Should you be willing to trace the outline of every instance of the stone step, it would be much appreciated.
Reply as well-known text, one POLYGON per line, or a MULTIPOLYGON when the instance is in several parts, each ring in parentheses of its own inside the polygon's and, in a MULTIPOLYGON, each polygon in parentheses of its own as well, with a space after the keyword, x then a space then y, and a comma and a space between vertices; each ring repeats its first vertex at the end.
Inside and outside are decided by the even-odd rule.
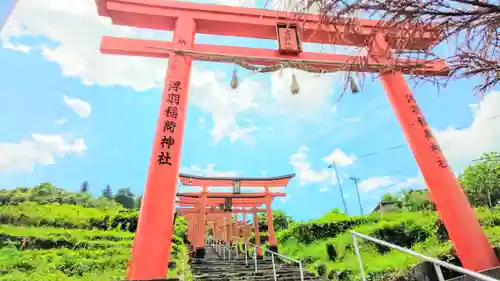
MULTIPOLYGON (((271 271, 268 271, 264 272, 251 272, 229 273, 207 274, 208 273, 197 274, 193 273, 193 277, 194 277, 198 280, 208 279, 218 277, 224 278, 225 277, 238 278, 236 279, 243 277, 251 277, 249 276, 257 277, 255 276, 267 277, 271 276, 274 277, 274 273, 271 271)), ((297 276, 300 276, 300 271, 281 272, 277 271, 277 276, 281 278, 297 276)), ((310 273, 304 273, 304 277, 310 278, 314 278, 315 276, 314 274, 310 273)))
MULTIPOLYGON (((205 278, 203 278, 193 277, 194 280, 200 280, 204 281, 215 280, 229 280, 234 281, 255 280, 274 280, 274 276, 272 275, 268 275, 264 276, 246 276, 238 277, 216 276, 212 276, 205 278)), ((291 276, 277 276, 276 279, 279 280, 296 280, 301 281, 301 280, 300 276, 293 276, 289 275, 291 276)), ((315 277, 305 277, 304 275, 304 280, 319 280, 315 277)))
MULTIPOLYGON (((205 273, 212 272, 253 272, 255 271, 255 267, 254 266, 242 267, 232 267, 228 266, 228 267, 191 267, 192 272, 207 272, 205 273)), ((300 271, 299 268, 295 268, 281 267, 277 266, 276 269, 278 271, 300 271)), ((271 266, 257 266, 257 271, 273 271, 273 267, 271 266)))
MULTIPOLYGON (((227 257, 225 258, 227 259, 210 259, 206 258, 202 259, 207 263, 214 264, 219 264, 226 263, 229 261, 227 257)), ((233 259, 232 257, 231 262, 236 263, 243 264, 245 263, 245 259, 244 258, 236 259, 237 258, 233 259)), ((258 264, 262 264, 261 263, 265 264, 267 263, 272 264, 272 260, 257 260, 258 264)), ((248 263, 253 263, 256 261, 253 259, 247 259, 248 263)), ((287 263, 275 260, 276 263, 280 263, 287 264, 287 263)))
MULTIPOLYGON (((240 252, 237 259, 235 250, 231 250, 231 263, 228 259, 229 255, 226 249, 224 260, 212 247, 207 247, 204 259, 194 260, 191 264, 191 270, 194 281, 275 281, 273 263, 270 257, 264 257, 266 259, 258 260, 257 267, 257 272, 255 272, 255 261, 252 256, 247 258, 248 266, 245 261, 245 254, 240 252)), ((276 281, 301 281, 300 269, 298 265, 285 262, 275 256, 276 277, 276 281)), ((322 279, 317 277, 312 273, 303 272, 304 281, 322 281, 322 279)))
MULTIPOLYGON (((245 263, 240 264, 232 263, 218 264, 214 264, 199 262, 201 263, 192 263, 191 266, 193 268, 203 268, 220 269, 224 269, 228 268, 233 269, 253 267, 255 267, 255 264, 249 262, 247 266, 245 263)), ((275 264, 276 269, 277 268, 290 268, 290 269, 294 268, 298 269, 299 267, 298 265, 280 264, 275 264)), ((261 263, 257 264, 257 268, 261 267, 264 268, 273 268, 273 264, 259 264, 261 263)))
MULTIPOLYGON (((239 270, 235 270, 232 268, 220 269, 216 269, 214 270, 210 268, 191 268, 191 271, 196 272, 216 272, 225 273, 229 274, 232 273, 236 274, 242 272, 255 272, 255 268, 253 267, 246 267, 244 268, 240 268, 239 270)), ((276 272, 300 272, 300 268, 284 268, 276 267, 276 272)), ((265 271, 273 272, 273 268, 267 268, 257 267, 257 272, 267 272, 265 271)), ((306 274, 306 272, 303 273, 306 274)))
MULTIPOLYGON (((205 266, 201 264, 196 264, 198 265, 191 265, 191 270, 194 271, 224 271, 233 272, 255 270, 255 266, 254 265, 244 266, 231 266, 231 265, 216 267, 205 266)), ((284 266, 276 265, 275 269, 277 270, 284 271, 300 271, 300 267, 296 267, 284 266)), ((272 265, 268 266, 262 266, 261 265, 257 266, 257 271, 264 271, 268 270, 272 271, 273 270, 273 266, 272 265)))

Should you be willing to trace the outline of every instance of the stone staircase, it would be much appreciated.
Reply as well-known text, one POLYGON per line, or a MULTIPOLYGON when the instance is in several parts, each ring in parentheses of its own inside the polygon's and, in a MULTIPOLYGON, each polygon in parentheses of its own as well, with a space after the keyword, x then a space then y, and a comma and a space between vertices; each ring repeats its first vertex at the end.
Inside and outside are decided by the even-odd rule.
MULTIPOLYGON (((248 258, 248 266, 245 264, 244 253, 239 255, 239 259, 236 259, 236 253, 233 249, 231 253, 231 262, 228 261, 228 254, 226 249, 226 261, 221 258, 212 247, 207 247, 206 249, 204 261, 197 263, 191 263, 191 268, 192 276, 194 281, 266 281, 274 281, 273 267, 271 258, 263 260, 258 260, 257 269, 255 273, 255 262, 253 258, 248 258)), ((281 261, 275 260, 276 272, 277 276, 276 281, 301 281, 300 270, 298 264, 289 264, 281 261)), ((321 280, 311 273, 304 272, 304 281, 321 280)))

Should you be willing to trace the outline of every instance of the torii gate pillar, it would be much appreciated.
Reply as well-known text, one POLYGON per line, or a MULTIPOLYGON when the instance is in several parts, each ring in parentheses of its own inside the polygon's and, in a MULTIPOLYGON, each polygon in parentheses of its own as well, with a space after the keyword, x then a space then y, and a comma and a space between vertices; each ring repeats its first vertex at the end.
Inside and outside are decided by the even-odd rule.
MULTIPOLYGON (((180 155, 184 132, 184 126, 188 101, 187 98, 192 59, 187 56, 173 54, 169 59, 168 67, 153 144, 152 154, 150 159, 148 172, 132 254, 128 275, 128 280, 139 280, 162 279, 167 276, 168 268, 168 262, 171 246, 173 214, 180 163, 180 155)), ((173 38, 175 48, 183 49, 192 47, 196 31, 195 20, 184 16, 177 19, 173 38)))
POLYGON ((259 225, 259 220, 258 218, 256 209, 254 208, 253 212, 253 216, 254 232, 255 242, 257 254, 257 258, 262 259, 262 251, 260 247, 261 241, 259 225))
POLYGON ((269 250, 276 253, 278 252, 278 248, 275 233, 274 226, 272 208, 271 210, 271 205, 272 199, 269 199, 268 203, 266 205, 266 214, 268 227, 269 243, 269 247, 268 245, 269 250))
MULTIPOLYGON (((471 270, 478 271, 498 266, 499 262, 463 190, 448 164, 446 159, 431 131, 402 73, 398 71, 387 71, 380 74, 383 86, 411 150, 427 185, 432 200, 435 204, 440 218, 443 222, 464 267, 471 270)), ((381 34, 377 34, 370 50, 376 59, 391 57, 391 52, 385 40, 381 34)))
POLYGON ((199 213, 197 215, 198 225, 196 241, 195 246, 194 258, 199 259, 204 258, 205 254, 205 243, 206 223, 206 219, 205 215, 206 211, 206 205, 208 188, 205 185, 203 188, 199 209, 199 213))
MULTIPOLYGON (((170 58, 148 172, 144 195, 128 275, 129 280, 163 279, 167 274, 172 231, 174 206, 187 103, 187 90, 192 57, 166 52, 160 48, 201 51, 237 56, 259 55, 265 58, 287 57, 272 50, 208 45, 193 45, 196 28, 195 20, 188 17, 196 17, 201 30, 206 34, 227 35, 271 39, 277 23, 276 12, 228 7, 221 8, 208 5, 174 1, 144 0, 96 0, 100 15, 110 16, 115 24, 167 30, 171 30, 171 23, 175 23, 173 42, 160 42, 148 40, 110 38, 102 42, 102 53, 170 58), (218 12, 217 19, 212 19, 214 10, 218 12), (134 11, 135 7, 141 7, 141 14, 134 11)), ((496 267, 499 263, 466 197, 439 149, 401 73, 393 72, 381 74, 382 81, 416 160, 429 189, 432 198, 451 238, 464 267, 476 271, 496 267)), ((340 43, 350 42, 359 45, 367 39, 371 30, 378 30, 378 21, 360 20, 366 27, 364 32, 346 39, 342 36, 338 36, 340 43)), ((342 55, 308 53, 304 51, 299 58, 342 63, 348 62, 350 58, 342 55)), ((315 38, 316 44, 327 38, 319 38, 329 32, 316 32, 318 18, 308 17, 303 33, 315 38)), ((431 36, 424 41, 406 38, 409 49, 420 49, 428 47, 438 39, 431 36)), ((377 64, 389 65, 388 56, 380 56, 376 65, 371 62, 361 64, 352 71, 372 71, 377 64)), ((438 75, 443 65, 431 64, 417 71, 424 75, 438 75)), ((269 65, 269 60, 256 59, 248 61, 255 64, 269 65)), ((406 65, 413 65, 419 61, 409 61, 406 65)), ((398 34, 406 32, 395 30, 398 34)), ((429 33, 440 33, 436 30, 429 33)), ((392 46, 397 47, 393 41, 392 46)))

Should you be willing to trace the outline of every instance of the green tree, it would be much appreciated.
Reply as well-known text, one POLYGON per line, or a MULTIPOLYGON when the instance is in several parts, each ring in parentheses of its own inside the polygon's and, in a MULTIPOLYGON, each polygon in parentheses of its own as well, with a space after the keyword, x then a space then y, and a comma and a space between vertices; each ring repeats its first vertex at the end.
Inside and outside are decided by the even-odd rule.
POLYGON ((418 211, 435 210, 435 206, 431 199, 430 200, 429 194, 427 190, 402 190, 402 207, 409 211, 418 211))
POLYGON ((381 200, 384 202, 390 202, 399 201, 399 199, 397 195, 389 193, 387 193, 383 195, 381 200))
POLYGON ((459 179, 464 190, 467 194, 472 205, 475 206, 487 206, 491 207, 495 206, 500 199, 500 153, 494 152, 482 155, 478 162, 473 164, 466 168, 464 172, 460 175, 459 179))
MULTIPOLYGON (((288 225, 293 222, 292 218, 286 214, 283 210, 274 210, 272 211, 273 217, 273 223, 275 231, 279 231, 288 228, 288 225)), ((268 227, 267 219, 267 215, 264 211, 263 213, 258 213, 259 227, 261 231, 267 231, 268 227)))
POLYGON ((9 205, 16 205, 21 204, 21 203, 26 201, 30 201, 30 189, 26 188, 17 188, 15 189, 6 193, 4 198, 5 202, 4 204, 9 205))
POLYGON ((273 211, 273 220, 275 231, 280 231, 288 228, 289 224, 291 224, 293 221, 291 217, 287 215, 285 211, 281 210, 275 210, 277 211, 273 211))
POLYGON ((102 196, 98 198, 93 198, 88 204, 87 206, 92 208, 103 209, 117 208, 121 207, 121 205, 113 200, 111 200, 103 196, 102 196))
POLYGON ((127 188, 123 188, 119 189, 114 197, 115 201, 120 204, 124 207, 128 209, 132 209, 135 208, 135 196, 132 192, 129 187, 127 188))
POLYGON ((60 191, 53 186, 52 184, 48 183, 42 183, 38 185, 37 185, 27 192, 28 195, 29 193, 29 201, 35 202, 41 204, 61 203, 60 200, 61 199, 59 195, 60 191))
POLYGON ((142 200, 143 196, 141 195, 142 196, 138 196, 136 199, 136 208, 140 210, 142 204, 142 200))
POLYGON ((111 200, 113 199, 113 193, 111 188, 109 184, 108 183, 102 193, 102 196, 111 200))
POLYGON ((89 186, 88 181, 84 181, 81 186, 80 191, 80 192, 85 193, 89 191, 89 186))

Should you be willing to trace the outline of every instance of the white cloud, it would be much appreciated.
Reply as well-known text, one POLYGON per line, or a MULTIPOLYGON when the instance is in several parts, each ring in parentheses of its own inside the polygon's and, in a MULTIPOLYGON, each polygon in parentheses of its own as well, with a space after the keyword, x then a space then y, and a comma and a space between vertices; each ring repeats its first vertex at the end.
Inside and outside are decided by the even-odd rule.
POLYGON ((434 134, 449 162, 456 172, 461 171, 474 159, 478 158, 484 153, 496 151, 500 151, 500 92, 491 92, 485 96, 478 106, 470 106, 474 115, 474 119, 469 127, 461 129, 450 128, 440 131, 435 130, 434 134))
POLYGON ((361 181, 358 187, 360 192, 368 192, 373 191, 379 188, 382 188, 387 187, 393 184, 394 180, 389 176, 382 176, 380 177, 374 177, 361 181))
POLYGON ((18 143, 0 143, 0 172, 31 171, 35 165, 48 165, 55 164, 57 157, 63 157, 69 154, 79 154, 85 152, 87 149, 83 138, 76 138, 71 141, 71 137, 59 134, 38 134, 34 133, 31 140, 22 140, 18 143))
POLYGON ((61 118, 59 119, 54 121, 54 124, 61 126, 67 123, 69 121, 65 118, 61 118))
POLYGON ((224 83, 222 74, 207 70, 198 70, 193 68, 193 75, 197 79, 191 79, 191 85, 190 99, 195 106, 208 113, 211 114, 214 126, 210 133, 215 143, 221 141, 225 136, 229 137, 231 144, 239 139, 247 142, 251 142, 250 133, 259 129, 259 128, 251 124, 242 124, 238 122, 237 117, 241 114, 258 108, 258 101, 259 95, 262 91, 260 83, 249 79, 243 79, 237 89, 232 90, 228 84, 224 83))
MULTIPOLYGON (((80 0, 49 0, 41 2, 37 0, 23 0, 19 4, 8 23, 2 35, 3 46, 8 47, 15 39, 27 36, 43 36, 55 43, 55 47, 50 47, 43 45, 34 46, 42 51, 44 57, 59 64, 65 76, 79 77, 85 85, 97 84, 102 86, 107 85, 120 85, 130 87, 138 91, 146 90, 163 86, 167 60, 147 58, 106 55, 100 54, 99 49, 101 37, 105 35, 111 36, 139 38, 153 38, 159 40, 170 40, 172 33, 118 26, 113 26, 108 18, 98 17, 94 1, 80 0)), ((214 126, 211 132, 214 141, 218 142, 224 137, 229 137, 231 142, 241 139, 250 141, 249 133, 258 129, 254 125, 243 126, 237 122, 237 115, 257 106, 252 97, 257 90, 258 83, 244 80, 237 91, 231 91, 228 83, 223 83, 221 77, 209 70, 199 70, 193 66, 191 84, 190 101, 194 104, 212 115, 214 126)), ((221 4, 246 6, 255 4, 253 0, 248 1, 232 0, 220 0, 221 4)))
POLYGON ((319 75, 297 70, 295 72, 297 81, 300 89, 299 93, 295 96, 291 94, 292 73, 292 69, 284 69, 282 73, 276 72, 271 74, 271 95, 274 104, 273 109, 276 113, 290 115, 299 118, 309 120, 314 120, 331 111, 332 105, 331 98, 334 92, 334 76, 331 74, 323 74, 319 75))
MULTIPOLYGON (((217 170, 215 164, 208 164, 204 169, 196 165, 181 168, 181 173, 192 175, 212 177, 234 177, 238 176, 238 173, 234 171, 223 171, 217 170)), ((217 192, 232 192, 232 187, 213 187, 208 187, 208 191, 217 192)), ((202 187, 190 187, 181 185, 179 189, 182 192, 200 192, 202 187)), ((265 188, 261 187, 243 187, 240 189, 244 192, 263 192, 265 188)), ((283 189, 275 188, 274 187, 273 192, 283 192, 283 189)))
POLYGON ((392 176, 382 176, 372 177, 362 181, 358 184, 359 191, 364 193, 373 192, 377 194, 384 193, 392 193, 397 192, 403 189, 419 189, 427 187, 424 182, 423 177, 419 174, 418 176, 412 177, 402 179, 398 177, 392 176))
POLYGON ((343 151, 338 148, 336 148, 331 154, 323 158, 323 160, 327 163, 331 164, 334 162, 339 166, 348 166, 354 163, 354 162, 357 158, 354 154, 348 155, 346 155, 343 151))
POLYGON ((399 181, 393 186, 392 190, 396 190, 398 191, 402 189, 419 189, 424 188, 427 186, 426 185, 423 178, 421 174, 418 175, 418 176, 407 178, 401 181, 399 181))
POLYGON ((289 194, 288 193, 286 197, 279 197, 279 201, 280 200, 282 204, 284 204, 293 196, 289 194))
POLYGON ((91 105, 87 102, 83 100, 76 98, 72 98, 65 95, 64 94, 63 98, 66 105, 71 109, 78 115, 83 118, 89 118, 91 114, 91 105))
POLYGON ((301 146, 298 151, 290 156, 289 163, 294 167, 297 176, 301 185, 305 185, 311 183, 321 183, 325 182, 329 179, 332 179, 332 182, 336 182, 334 177, 335 173, 331 170, 325 169, 318 170, 314 170, 308 160, 308 155, 309 147, 301 146))
POLYGON ((203 117, 199 117, 198 122, 199 127, 202 129, 206 128, 205 127, 205 118, 203 117))
MULTIPOLYGON (((39 50, 46 59, 58 63, 64 76, 77 77, 86 85, 121 85, 142 91, 163 86, 167 61, 162 59, 119 56, 99 54, 100 38, 105 35, 110 36, 170 40, 172 33, 112 25, 110 19, 98 16, 94 1, 80 0, 24 0, 19 3, 1 35, 3 46, 27 52, 30 48, 39 50), (45 37, 51 41, 50 45, 38 43, 29 46, 16 44, 15 40, 26 37, 45 37)), ((295 71, 301 89, 297 97, 290 94, 291 70, 285 70, 281 79, 279 73, 273 73, 270 78, 271 85, 270 89, 271 95, 258 82, 251 79, 241 79, 240 87, 233 92, 222 75, 210 70, 201 70, 194 65, 191 80, 190 102, 211 115, 215 127, 210 131, 214 142, 218 142, 227 136, 232 143, 239 139, 251 143, 251 133, 260 129, 253 123, 242 124, 238 117, 251 111, 266 112, 259 109, 272 102, 268 108, 272 112, 285 113, 298 118, 315 118, 326 112, 331 113, 330 98, 333 92, 333 75, 318 75, 295 71)), ((218 0, 219 4, 230 5, 251 6, 255 5, 255 0, 218 0)))
POLYGON ((136 34, 136 29, 128 27, 113 26, 108 18, 98 17, 94 1, 78 0, 49 0, 40 2, 36 0, 24 0, 19 2, 2 35, 2 41, 5 48, 18 38, 43 36, 53 42, 50 47, 42 43, 32 46, 25 46, 40 50, 45 58, 60 65, 63 75, 80 78, 84 84, 89 85, 95 84, 100 85, 121 85, 131 87, 137 90, 145 90, 162 85, 166 64, 164 60, 132 57, 126 57, 99 54, 100 39, 104 35, 130 37, 146 37, 155 35, 161 38, 165 38, 165 33, 146 31, 136 34))
POLYGON ((222 171, 216 170, 216 165, 214 164, 209 164, 205 167, 207 168, 202 168, 196 165, 181 168, 181 172, 185 174, 201 176, 226 177, 232 177, 237 176, 237 172, 233 171, 222 171))

